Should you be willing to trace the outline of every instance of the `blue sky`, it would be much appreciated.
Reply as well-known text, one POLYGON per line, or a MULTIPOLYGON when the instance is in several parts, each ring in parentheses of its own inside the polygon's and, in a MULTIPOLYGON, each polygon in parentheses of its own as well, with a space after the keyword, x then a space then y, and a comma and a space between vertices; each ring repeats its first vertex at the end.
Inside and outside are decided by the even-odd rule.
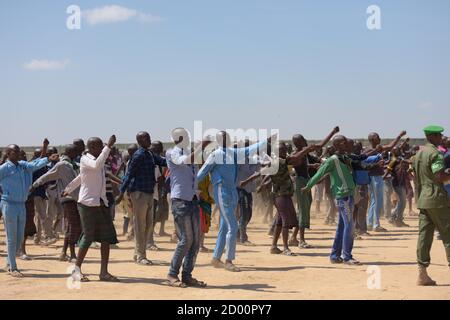
POLYGON ((299 131, 309 138, 321 138, 336 124, 340 125, 344 134, 354 137, 366 137, 368 132, 375 131, 386 137, 393 137, 403 128, 413 137, 422 137, 421 129, 432 122, 450 128, 450 0, 425 1, 403 0, 390 1, 244 0, 212 1, 208 0, 88 1, 29 1, 0 1, 0 103, 1 109, 0 144, 36 145, 46 136, 55 144, 64 144, 76 137, 98 136, 105 138, 115 132, 120 142, 132 142, 138 130, 148 130, 154 139, 168 141, 170 130, 178 126, 192 128, 194 120, 203 120, 204 127, 225 128, 253 128, 280 129, 282 138, 288 138, 299 131), (111 5, 119 6, 131 15, 127 20, 96 23, 83 14, 81 30, 67 30, 66 25, 66 8, 72 4, 78 4, 83 12, 111 5), (381 8, 382 30, 369 31, 366 26, 366 8, 374 3, 381 8), (35 70, 40 67, 50 70, 35 70))

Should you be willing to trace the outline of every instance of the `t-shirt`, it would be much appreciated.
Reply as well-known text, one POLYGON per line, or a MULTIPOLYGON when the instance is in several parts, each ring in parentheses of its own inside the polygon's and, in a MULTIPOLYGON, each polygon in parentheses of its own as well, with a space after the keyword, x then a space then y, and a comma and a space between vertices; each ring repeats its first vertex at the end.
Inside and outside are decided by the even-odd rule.
POLYGON ((284 196, 292 196, 294 192, 294 187, 290 175, 290 173, 286 159, 278 159, 279 165, 279 169, 276 174, 271 176, 272 184, 272 192, 275 197, 284 196))
MULTIPOLYGON (((369 176, 383 176, 385 172, 383 168, 379 166, 375 166, 369 170, 369 176)), ((366 153, 368 153, 373 150, 374 150, 373 148, 369 148, 366 153)))

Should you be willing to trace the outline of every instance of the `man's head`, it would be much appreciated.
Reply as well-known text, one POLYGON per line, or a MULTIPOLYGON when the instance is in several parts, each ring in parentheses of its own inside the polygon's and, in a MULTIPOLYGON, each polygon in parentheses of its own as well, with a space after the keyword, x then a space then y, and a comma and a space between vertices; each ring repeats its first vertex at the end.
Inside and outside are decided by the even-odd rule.
POLYGON ((378 133, 373 132, 369 134, 368 139, 372 146, 373 147, 374 147, 378 146, 381 142, 381 141, 380 137, 378 133))
POLYGON ((27 157, 26 152, 22 149, 20 149, 19 156, 19 160, 22 161, 27 161, 27 157))
POLYGON ((91 137, 93 138, 89 138, 87 144, 87 148, 89 153, 96 158, 100 155, 104 147, 104 145, 101 139, 97 137, 91 137))
POLYGON ((443 142, 443 146, 447 148, 448 149, 450 149, 450 141, 449 137, 444 137, 443 142))
POLYGON ((352 153, 354 148, 354 145, 355 143, 353 139, 348 138, 347 141, 347 153, 352 153))
POLYGON ((308 146, 308 144, 306 140, 303 135, 299 134, 297 134, 293 136, 292 141, 294 145, 297 150, 301 150, 308 146))
POLYGON ((65 147, 65 149, 64 154, 73 161, 78 155, 78 151, 77 147, 73 144, 70 144, 65 147))
POLYGON ((334 137, 332 141, 332 144, 337 153, 343 154, 347 152, 348 148, 348 144, 347 139, 345 136, 341 135, 338 135, 334 137))
POLYGON ((131 159, 136 151, 138 150, 139 146, 136 144, 132 144, 128 146, 127 150, 129 158, 131 159))
POLYGON ((7 145, 5 152, 8 158, 11 162, 16 163, 21 160, 20 158, 21 154, 21 150, 18 145, 13 144, 8 146, 7 145))
POLYGON ((50 147, 47 149, 47 153, 46 156, 48 157, 52 155, 53 154, 57 154, 58 152, 57 148, 55 147, 50 147))
POLYGON ((77 156, 81 156, 85 150, 86 149, 85 144, 83 140, 84 139, 74 139, 73 141, 73 145, 77 146, 76 147, 77 152, 77 156))
POLYGON ((37 159, 41 157, 42 153, 42 149, 38 148, 37 147, 34 151, 33 155, 33 159, 37 159))
POLYGON ((443 141, 443 136, 444 128, 439 126, 432 125, 427 127, 424 130, 425 135, 428 142, 436 146, 442 145, 443 141))
POLYGON ((180 127, 174 129, 171 134, 172 138, 172 141, 181 148, 184 149, 189 148, 190 144, 190 139, 188 131, 185 129, 180 127))
POLYGON ((163 152, 164 146, 163 148, 163 143, 160 141, 155 141, 153 142, 152 143, 150 149, 152 152, 158 155, 161 155, 163 152))
POLYGON ((286 159, 287 157, 288 151, 288 147, 287 147, 286 143, 282 142, 279 142, 279 157, 282 159, 286 159))
POLYGON ((231 146, 232 144, 230 135, 225 131, 219 131, 216 135, 216 140, 219 146, 220 146, 223 148, 227 148, 231 146))
POLYGON ((359 141, 355 141, 353 147, 353 151, 351 151, 355 154, 360 155, 362 153, 363 147, 362 143, 359 141))
POLYGON ((139 146, 145 149, 149 149, 151 145, 151 138, 149 133, 144 131, 140 131, 136 136, 136 140, 139 146))

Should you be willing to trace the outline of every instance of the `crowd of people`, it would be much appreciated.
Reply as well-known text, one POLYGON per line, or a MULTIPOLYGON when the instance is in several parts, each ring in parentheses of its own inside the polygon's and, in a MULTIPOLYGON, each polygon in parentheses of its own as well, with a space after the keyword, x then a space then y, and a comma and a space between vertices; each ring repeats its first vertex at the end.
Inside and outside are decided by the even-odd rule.
POLYGON ((426 272, 431 260, 430 253, 433 238, 438 237, 443 241, 450 267, 449 139, 443 136, 444 127, 430 126, 424 129, 427 142, 424 146, 411 146, 404 130, 390 144, 382 145, 378 133, 368 134, 369 145, 364 148, 363 143, 341 135, 339 127, 334 128, 324 140, 317 144, 311 144, 300 134, 293 135, 292 143, 280 142, 276 136, 254 143, 248 140, 234 143, 227 131, 220 131, 215 138, 207 137, 205 141, 192 143, 186 130, 178 127, 172 131, 173 147, 166 151, 162 142, 152 141, 149 132, 139 132, 134 143, 123 153, 115 146, 116 138, 113 134, 106 144, 100 138, 76 139, 60 153, 46 139, 30 160, 18 145, 9 145, 3 151, 0 169, 1 211, 5 229, 7 258, 5 271, 17 279, 24 276, 19 270, 16 259, 31 260, 26 250, 26 240, 33 239, 36 245, 48 246, 58 241, 60 233, 65 235, 60 260, 75 264, 74 275, 84 283, 90 280, 82 271, 82 266, 90 247, 99 247, 101 254, 100 281, 121 282, 118 278, 109 273, 108 266, 111 248, 117 247, 116 207, 124 214, 122 234, 135 243, 133 261, 142 266, 152 266, 148 253, 160 250, 154 238, 155 230, 159 223, 159 235, 169 237, 177 244, 167 276, 167 284, 174 287, 207 287, 206 283, 193 277, 198 252, 212 253, 211 265, 232 272, 242 271, 235 263, 237 244, 253 246, 247 231, 255 206, 255 198, 263 204, 265 222, 269 223, 269 235, 273 237, 270 254, 293 256, 292 246, 305 250, 315 246, 307 242, 307 230, 311 228, 311 209, 314 204, 316 211, 322 211, 322 203, 326 203, 326 225, 337 225, 335 240, 331 247, 330 263, 357 266, 361 264, 353 255, 354 240, 372 236, 371 232, 389 232, 381 223, 382 216, 395 228, 409 227, 404 221, 406 208, 414 216, 413 199, 419 211, 419 230, 417 256, 419 271, 418 286, 437 285, 426 272), (211 228, 214 212, 218 215, 219 223, 216 246, 213 252, 204 245, 204 238, 211 228), (165 229, 170 210, 176 227, 171 235, 165 229), (283 249, 277 247, 281 235, 283 249))

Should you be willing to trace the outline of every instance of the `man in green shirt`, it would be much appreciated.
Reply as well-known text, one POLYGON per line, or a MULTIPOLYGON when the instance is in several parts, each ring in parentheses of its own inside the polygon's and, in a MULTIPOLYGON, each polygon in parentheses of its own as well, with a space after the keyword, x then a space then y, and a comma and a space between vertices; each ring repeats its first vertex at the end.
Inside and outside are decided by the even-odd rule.
POLYGON ((419 267, 419 271, 418 286, 435 286, 436 282, 431 279, 426 272, 431 260, 430 255, 435 228, 439 231, 445 248, 448 262, 450 267, 450 199, 444 187, 444 182, 450 178, 449 174, 445 173, 444 155, 436 148, 442 144, 442 134, 444 128, 437 126, 430 126, 424 129, 424 131, 428 142, 421 151, 419 151, 413 160, 413 167, 416 179, 418 198, 417 206, 420 211, 419 220, 419 236, 417 252, 417 256, 419 267))
POLYGON ((331 188, 334 199, 335 198, 339 213, 339 220, 330 260, 332 264, 343 263, 350 265, 360 265, 360 262, 354 259, 352 254, 354 239, 354 222, 353 218, 355 185, 351 165, 351 160, 346 154, 348 147, 348 142, 346 137, 340 135, 333 138, 333 145, 337 152, 325 161, 318 171, 309 181, 306 187, 301 190, 307 192, 322 179, 325 175, 330 174, 331 188))

